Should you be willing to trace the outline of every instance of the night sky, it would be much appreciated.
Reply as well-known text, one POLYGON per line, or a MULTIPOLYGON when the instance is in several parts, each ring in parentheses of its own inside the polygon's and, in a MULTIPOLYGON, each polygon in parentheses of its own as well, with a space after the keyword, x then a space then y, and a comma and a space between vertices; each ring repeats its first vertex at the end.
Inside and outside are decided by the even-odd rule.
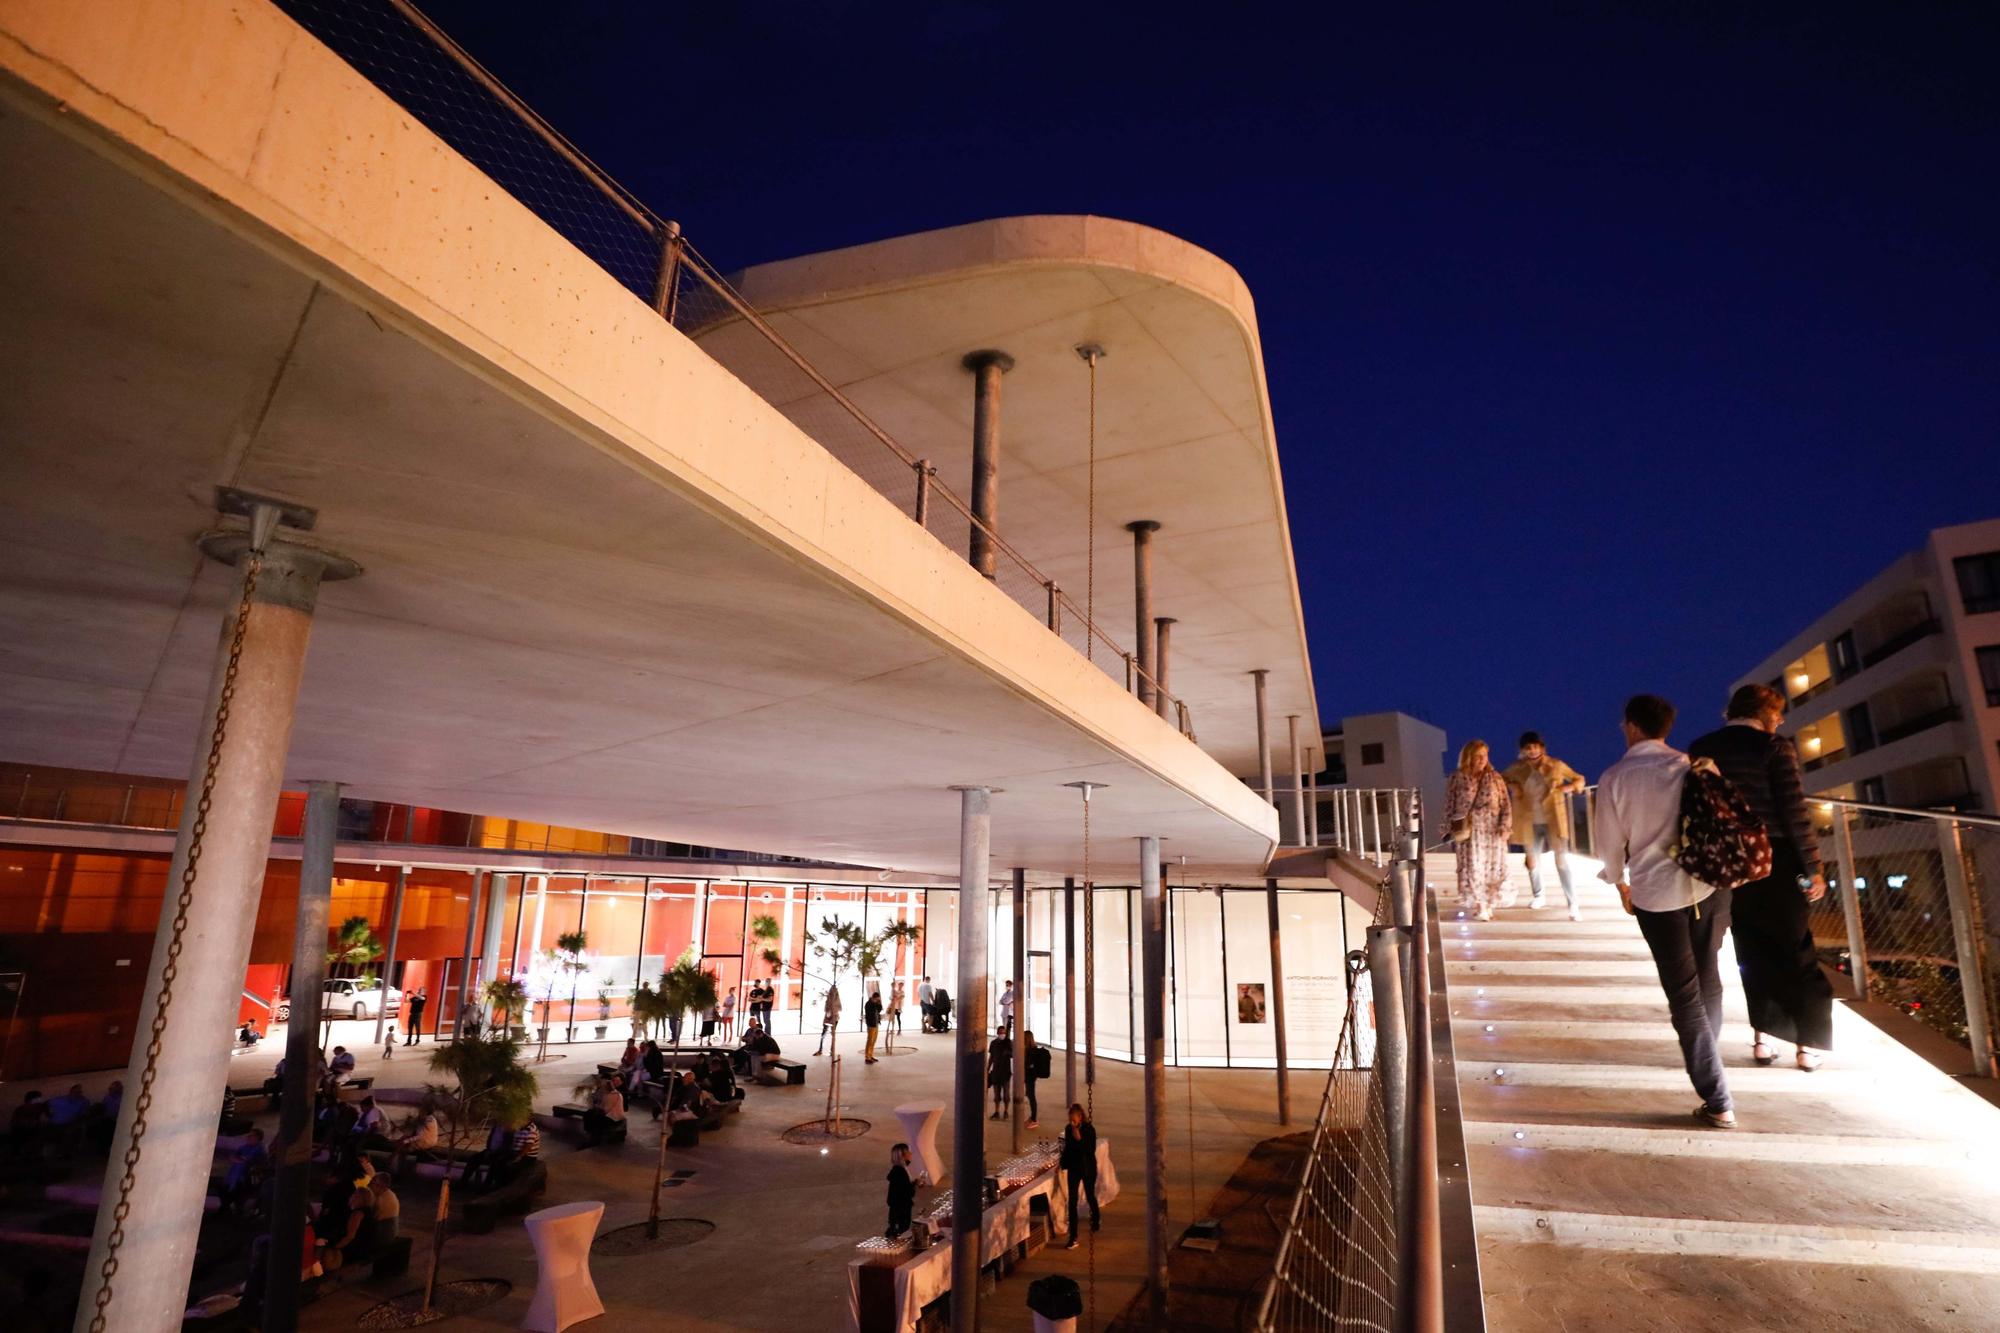
POLYGON ((1257 303, 1321 705, 1327 718, 1398 707, 1506 753, 1528 725, 1592 776, 1618 754, 1617 710, 1631 691, 1663 692, 1683 708, 1682 742, 1716 718, 1729 681, 1934 527, 2000 515, 1995 439, 2000 365, 2000 5, 1739 5, 1368 7, 1302 28, 1291 7, 802 3, 508 5, 486 0, 424 0, 441 26, 724 269, 998 215, 1089 212, 1151 224, 1212 250, 1241 270, 1257 303))

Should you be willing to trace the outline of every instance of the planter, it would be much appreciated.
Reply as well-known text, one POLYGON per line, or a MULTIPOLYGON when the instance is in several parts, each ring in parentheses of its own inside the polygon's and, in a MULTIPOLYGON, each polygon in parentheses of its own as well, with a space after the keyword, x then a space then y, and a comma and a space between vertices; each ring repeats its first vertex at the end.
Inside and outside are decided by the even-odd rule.
POLYGON ((538 1026, 536 1029, 536 1038, 539 1044, 546 1044, 549 1036, 550 1029, 546 1026, 538 1026))
POLYGON ((528 1030, 525 1025, 513 1024, 510 1028, 512 1038, 517 1042, 526 1042, 528 1035, 528 1030))
POLYGON ((608 1024, 601 1023, 594 1026, 595 1040, 600 1041, 606 1040, 608 1031, 608 1024))

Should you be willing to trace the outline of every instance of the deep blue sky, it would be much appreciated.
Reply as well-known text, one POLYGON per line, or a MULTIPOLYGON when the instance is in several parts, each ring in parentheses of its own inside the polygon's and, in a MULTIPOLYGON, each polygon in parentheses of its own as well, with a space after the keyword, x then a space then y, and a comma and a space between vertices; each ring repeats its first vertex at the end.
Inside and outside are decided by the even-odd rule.
POLYGON ((1530 724, 1592 775, 1618 753, 1614 721, 1626 693, 1652 689, 1682 705, 1684 741, 1715 716, 1729 681, 1932 527, 1999 515, 2000 5, 1968 4, 1366 7, 1302 27, 1293 7, 830 3, 510 5, 484 0, 427 0, 438 23, 724 268, 987 217, 1034 212, 1099 213, 1159 226, 1216 252, 1241 270, 1257 302, 1322 708, 1327 716, 1401 707, 1505 752, 1530 724))

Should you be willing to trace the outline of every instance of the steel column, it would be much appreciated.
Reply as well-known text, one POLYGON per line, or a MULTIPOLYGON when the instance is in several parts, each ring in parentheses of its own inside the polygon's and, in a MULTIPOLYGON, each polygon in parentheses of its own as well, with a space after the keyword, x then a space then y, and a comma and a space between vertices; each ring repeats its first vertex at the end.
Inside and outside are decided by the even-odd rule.
POLYGON ((1428 903, 1418 900, 1412 929, 1411 984, 1408 993, 1411 1032, 1408 1085, 1409 1139, 1404 1190, 1407 1206, 1399 1220, 1398 1246, 1397 1327, 1415 1333, 1440 1333, 1443 1328, 1443 1272, 1438 1240, 1441 1233, 1431 980, 1428 903))
POLYGON ((1254 680, 1257 745, 1259 760, 1259 789, 1267 804, 1275 804, 1273 785, 1273 767, 1269 735, 1267 705, 1267 685, 1268 669, 1257 669, 1250 672, 1254 680))
POLYGON ((1856 1000, 1867 1000, 1869 991, 1869 971, 1863 925, 1856 885, 1856 873, 1851 834, 1852 812, 1844 807, 1835 807, 1836 831, 1836 853, 1841 883, 1840 888, 1843 912, 1847 932, 1851 982, 1856 1000))
POLYGON ((1012 1009, 1008 1035, 1014 1052, 1011 1064, 1011 1153, 1018 1154, 1021 1150, 1021 1139, 1025 1118, 1026 1053, 1022 1038, 1027 1002, 1026 955, 1025 943, 1026 921, 1025 868, 1013 868, 1011 902, 1011 972, 1015 1001, 1012 1009))
POLYGON ((288 1021, 273 1199, 263 1327, 275 1330, 295 1329, 300 1301, 299 1253, 303 1247, 306 1209, 311 1193, 312 1123, 318 1072, 323 985, 326 974, 332 875, 337 834, 340 784, 312 781, 307 788, 291 974, 291 1009, 288 1021))
MULTIPOLYGON (((79 1319, 86 1327, 98 1309, 119 1333, 162 1333, 180 1329, 213 1157, 217 1107, 229 1077, 230 1041, 238 1013, 318 587, 333 558, 270 542, 246 611, 235 598, 224 616, 149 963, 126 1086, 80 1294, 79 1319), (217 745, 216 724, 228 688, 227 733, 217 745), (242 637, 233 675, 228 668, 238 628, 242 637), (212 763, 214 771, 206 810, 200 798, 212 763), (144 1106, 145 1130, 135 1144, 135 1120, 144 1106), (106 1278, 116 1228, 115 1272, 106 1278)), ((204 544, 211 555, 236 562, 231 587, 241 595, 250 555, 227 552, 218 541, 204 544)), ((260 510, 252 540, 267 543, 278 511, 260 510)))
MULTIPOLYGON (((1318 751, 1315 758, 1308 759, 1307 798, 1307 846, 1319 846, 1319 824, 1317 774, 1324 761, 1324 751, 1318 751)), ((1314 751, 1308 750, 1309 755, 1315 755, 1314 751)))
POLYGON ((1177 621, 1171 617, 1155 617, 1156 636, 1155 659, 1155 677, 1157 685, 1155 704, 1158 715, 1164 719, 1172 721, 1170 687, 1170 646, 1171 628, 1177 621))
POLYGON ((952 1311, 954 1333, 977 1333, 984 1164, 984 1094, 988 1023, 988 933, 990 837, 990 790, 982 786, 961 787, 961 858, 958 896, 958 1021, 955 1039, 954 1129, 952 1187, 960 1205, 953 1208, 952 1311))
MULTIPOLYGON (((399 866, 392 890, 389 911, 389 935, 386 947, 382 977, 386 998, 386 988, 394 984, 394 971, 398 956, 400 929, 406 884, 410 866, 399 866)), ((388 1008, 385 1003, 378 1007, 377 1021, 374 1039, 378 1045, 384 1042, 388 1008)), ((406 1033, 408 1017, 406 996, 398 1017, 404 1021, 406 1033)))
POLYGON ((1291 780, 1292 828, 1294 837, 1302 844, 1305 834, 1303 764, 1297 715, 1288 715, 1290 755, 1289 769, 1291 780))
POLYGON ((1404 985, 1410 947, 1410 931, 1397 926, 1370 926, 1367 931, 1367 946, 1374 1011, 1375 1046, 1374 1083, 1383 1101, 1391 1184, 1396 1194, 1395 1217, 1402 1218, 1408 1206, 1403 1194, 1406 1182, 1409 1139, 1408 1098, 1410 1024, 1406 1005, 1404 985))
POLYGON ((1154 520, 1138 520, 1124 525, 1133 536, 1136 653, 1138 670, 1137 693, 1142 703, 1153 706, 1157 700, 1155 641, 1156 628, 1152 611, 1152 534, 1162 526, 1154 520))
POLYGON ((1289 1084, 1286 1013, 1281 933, 1281 917, 1278 884, 1276 878, 1266 878, 1267 923, 1269 929, 1271 1016, 1274 1025, 1278 1118, 1280 1126, 1289 1125, 1289 1084))
POLYGON ((1969 890, 1959 826, 1954 820, 1938 819, 1938 848, 1942 860, 1951 918, 1975 1076, 1993 1078, 1995 1065, 1987 1002, 1983 952, 1978 934, 1979 925, 1969 890))
POLYGON ((1166 1329, 1168 1279, 1166 1173, 1165 999, 1165 908, 1159 837, 1147 836, 1139 838, 1143 988, 1144 1078, 1144 1121, 1146 1144, 1146 1225, 1148 1296, 1152 1329, 1166 1329))
POLYGON ((992 538, 998 535, 998 478, 1001 432, 1001 384, 1003 375, 1013 368, 1013 358, 996 350, 980 350, 966 356, 962 364, 975 375, 975 393, 971 482, 971 505, 974 521, 970 526, 968 559, 976 570, 989 579, 995 577, 996 551, 992 538))
MULTIPOLYGON (((475 933, 481 901, 481 881, 483 876, 490 881, 492 874, 474 869, 468 891, 467 915, 463 944, 463 955, 458 977, 457 1004, 454 1025, 453 1041, 459 1040, 465 1035, 468 994, 473 967, 475 933)), ((573 1038, 573 1024, 575 978, 572 974, 570 1034, 573 1038)))
POLYGON ((1075 964, 1076 934, 1076 884, 1074 876, 1064 879, 1064 945, 1065 967, 1064 985, 1065 1005, 1065 1117, 1068 1106, 1077 1103, 1077 1020, 1075 994, 1076 969, 1075 964))

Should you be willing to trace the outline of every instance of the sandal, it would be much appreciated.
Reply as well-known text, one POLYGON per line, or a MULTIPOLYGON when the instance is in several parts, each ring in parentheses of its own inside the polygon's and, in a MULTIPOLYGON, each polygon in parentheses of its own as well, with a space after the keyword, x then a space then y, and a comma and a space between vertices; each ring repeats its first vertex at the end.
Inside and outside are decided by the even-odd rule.
POLYGON ((1754 1042, 1752 1052, 1753 1063, 1761 1067, 1773 1065, 1776 1058, 1775 1053, 1763 1040, 1760 1034, 1754 1042))
POLYGON ((1813 1072, 1819 1069, 1821 1064, 1820 1052, 1802 1046, 1797 1049, 1796 1059, 1797 1067, 1803 1072, 1813 1072))

